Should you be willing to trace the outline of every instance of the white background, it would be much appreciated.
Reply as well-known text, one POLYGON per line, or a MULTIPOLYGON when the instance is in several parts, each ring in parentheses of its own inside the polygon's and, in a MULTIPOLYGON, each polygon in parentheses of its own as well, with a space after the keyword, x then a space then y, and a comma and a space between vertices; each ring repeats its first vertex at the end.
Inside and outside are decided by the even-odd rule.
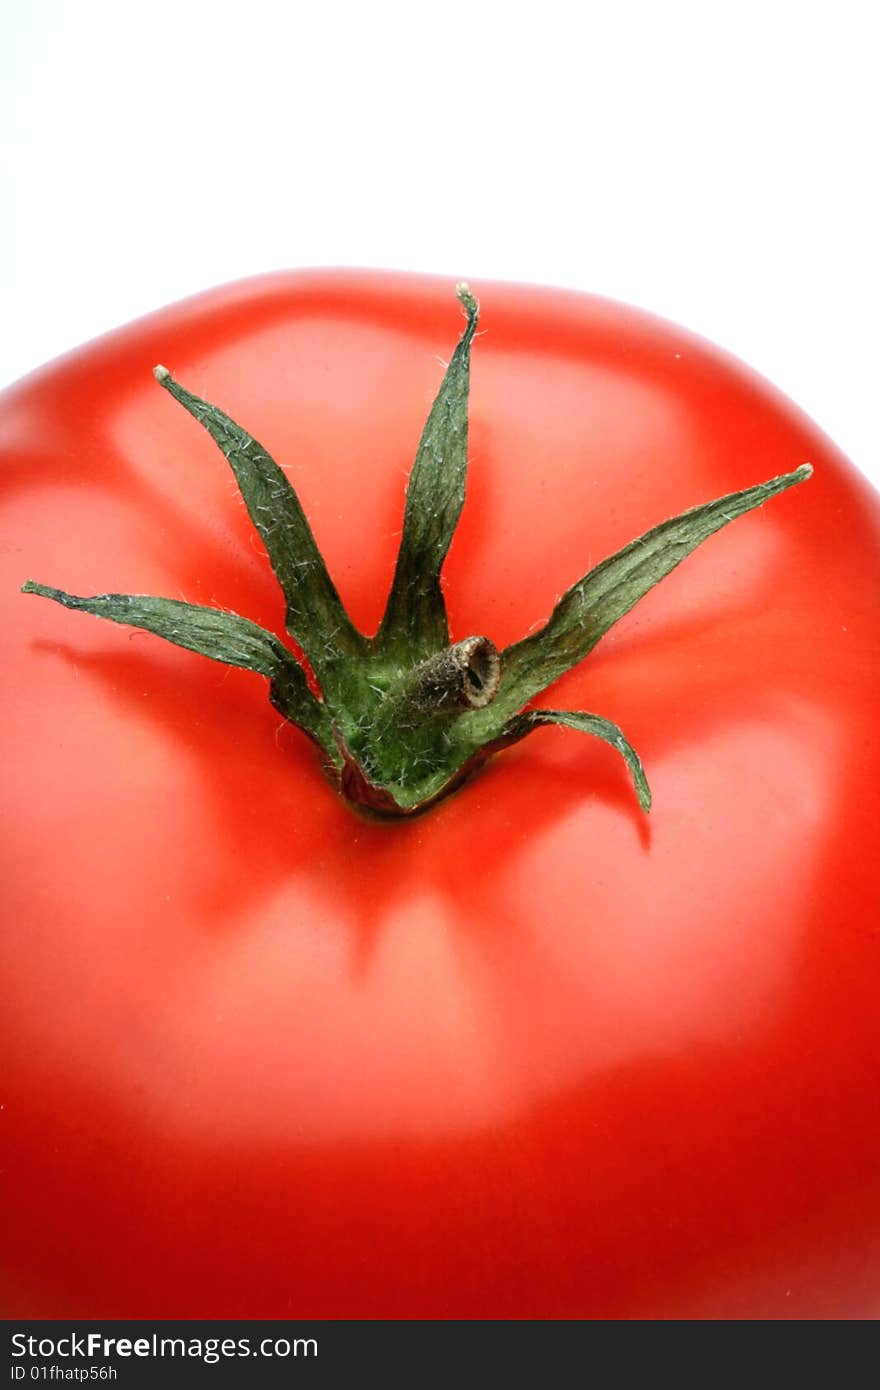
POLYGON ((343 264, 437 271, 460 277, 529 280, 592 290, 649 308, 703 333, 749 361, 795 399, 875 481, 880 482, 877 169, 880 122, 874 6, 866 0, 739 3, 615 0, 411 4, 169 0, 133 5, 117 0, 32 0, 4 6, 0 34, 3 179, 1 384, 56 354, 155 307, 220 282, 280 267, 343 264))

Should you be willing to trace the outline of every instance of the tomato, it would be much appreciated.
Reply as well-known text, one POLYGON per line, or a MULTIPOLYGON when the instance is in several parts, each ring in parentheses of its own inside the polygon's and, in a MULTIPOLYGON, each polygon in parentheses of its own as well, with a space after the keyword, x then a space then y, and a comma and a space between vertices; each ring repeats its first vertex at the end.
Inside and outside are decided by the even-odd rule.
POLYGON ((563 729, 544 729, 497 758, 422 816, 389 820, 356 814, 327 782, 312 745, 267 703, 264 682, 148 636, 20 595, 29 575, 83 593, 152 593, 231 610, 282 633, 284 602, 222 457, 150 375, 157 361, 260 438, 292 477, 348 613, 364 633, 377 628, 395 564, 406 473, 461 320, 447 282, 386 274, 311 272, 270 276, 208 293, 113 333, 32 375, 3 395, 5 934, 3 1125, 5 1132, 4 1304, 7 1316, 401 1318, 867 1318, 880 1313, 880 1204, 878 844, 880 767, 876 724, 880 510, 869 487, 804 415, 748 370, 696 337, 636 310, 580 294, 485 284, 473 365, 468 498, 443 577, 452 635, 484 634, 501 647, 532 631, 585 569, 667 516, 810 462, 814 479, 714 537, 644 599, 552 691, 557 708, 595 710, 625 728, 650 774, 654 810, 646 819, 612 750, 563 729))

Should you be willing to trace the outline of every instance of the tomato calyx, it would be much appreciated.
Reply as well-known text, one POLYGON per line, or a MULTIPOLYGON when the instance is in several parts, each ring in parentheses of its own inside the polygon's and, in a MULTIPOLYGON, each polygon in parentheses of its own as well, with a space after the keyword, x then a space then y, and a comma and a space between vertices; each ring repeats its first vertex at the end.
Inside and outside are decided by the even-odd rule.
POLYGON ((488 637, 473 636, 451 643, 440 576, 465 499, 471 349, 478 320, 478 305, 466 284, 456 291, 467 319, 422 433, 407 488, 403 531, 389 598, 379 629, 372 638, 360 633, 346 613, 291 482, 263 447, 220 409, 185 389, 164 366, 155 368, 156 380, 209 432, 231 466, 250 517, 262 539, 285 598, 287 630, 301 650, 313 676, 278 637, 238 614, 158 597, 112 593, 83 598, 30 580, 22 588, 68 607, 149 631, 189 650, 267 677, 271 704, 315 742, 336 785, 348 801, 382 814, 409 815, 424 810, 456 787, 492 755, 551 723, 601 738, 624 757, 642 810, 650 810, 651 792, 639 757, 619 727, 604 717, 579 711, 527 708, 540 693, 587 656, 605 633, 700 544, 729 523, 810 476, 810 464, 692 509, 663 522, 593 568, 561 596, 543 627, 499 653, 488 637))

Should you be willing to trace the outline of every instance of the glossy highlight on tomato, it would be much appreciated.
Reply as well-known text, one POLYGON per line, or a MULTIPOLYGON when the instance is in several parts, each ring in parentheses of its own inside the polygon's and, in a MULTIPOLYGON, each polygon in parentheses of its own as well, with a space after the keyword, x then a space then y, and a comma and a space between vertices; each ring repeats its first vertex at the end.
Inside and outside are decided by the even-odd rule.
POLYGON ((642 601, 552 693, 557 707, 592 709, 621 723, 644 758, 655 800, 647 823, 611 750, 549 728, 509 751, 423 817, 389 824, 357 815, 327 785, 306 738, 279 720, 258 677, 20 595, 28 574, 84 592, 160 593, 243 613, 280 635, 284 604, 218 451, 153 382, 157 361, 253 431, 290 473, 350 616, 367 633, 380 621, 400 534, 404 479, 461 321, 447 281, 375 273, 308 272, 267 277, 207 293, 112 334, 29 377, 2 396, 4 535, 4 1122, 7 1178, 3 1286, 7 1316, 431 1318, 874 1317, 880 1309, 880 1121, 877 1117, 880 763, 876 734, 880 512, 870 489, 807 418, 747 369, 692 335, 643 313, 584 294, 475 284, 483 308, 471 386, 469 495, 443 577, 453 637, 482 632, 501 648, 540 623, 578 574, 668 515, 810 462, 812 482, 714 537, 642 601))

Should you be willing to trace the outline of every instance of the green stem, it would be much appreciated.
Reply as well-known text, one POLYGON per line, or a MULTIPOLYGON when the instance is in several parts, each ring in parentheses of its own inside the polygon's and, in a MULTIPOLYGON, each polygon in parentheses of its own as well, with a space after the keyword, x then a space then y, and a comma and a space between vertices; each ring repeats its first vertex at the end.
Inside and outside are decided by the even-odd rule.
POLYGON ((165 368, 156 368, 156 379, 207 431, 229 462, 285 597, 288 628, 306 655, 321 687, 320 699, 309 688, 304 669, 276 635, 237 615, 160 597, 112 594, 83 598, 28 580, 23 589, 65 606, 142 629, 212 659, 254 671, 269 679, 272 704, 319 745, 344 797, 383 814, 411 815, 447 795, 491 755, 550 723, 598 737, 619 752, 631 775, 641 807, 647 812, 652 800, 641 761, 621 730, 606 717, 578 711, 525 709, 527 704, 586 656, 611 626, 712 534, 811 476, 810 465, 701 505, 654 527, 582 577, 561 597, 545 625, 500 654, 488 637, 476 636, 450 643, 440 576, 465 498, 471 351, 478 321, 478 304, 466 285, 456 289, 467 319, 420 440, 407 491, 402 541, 384 617, 374 640, 359 633, 345 611, 290 480, 259 443, 230 417, 178 384, 165 368))

